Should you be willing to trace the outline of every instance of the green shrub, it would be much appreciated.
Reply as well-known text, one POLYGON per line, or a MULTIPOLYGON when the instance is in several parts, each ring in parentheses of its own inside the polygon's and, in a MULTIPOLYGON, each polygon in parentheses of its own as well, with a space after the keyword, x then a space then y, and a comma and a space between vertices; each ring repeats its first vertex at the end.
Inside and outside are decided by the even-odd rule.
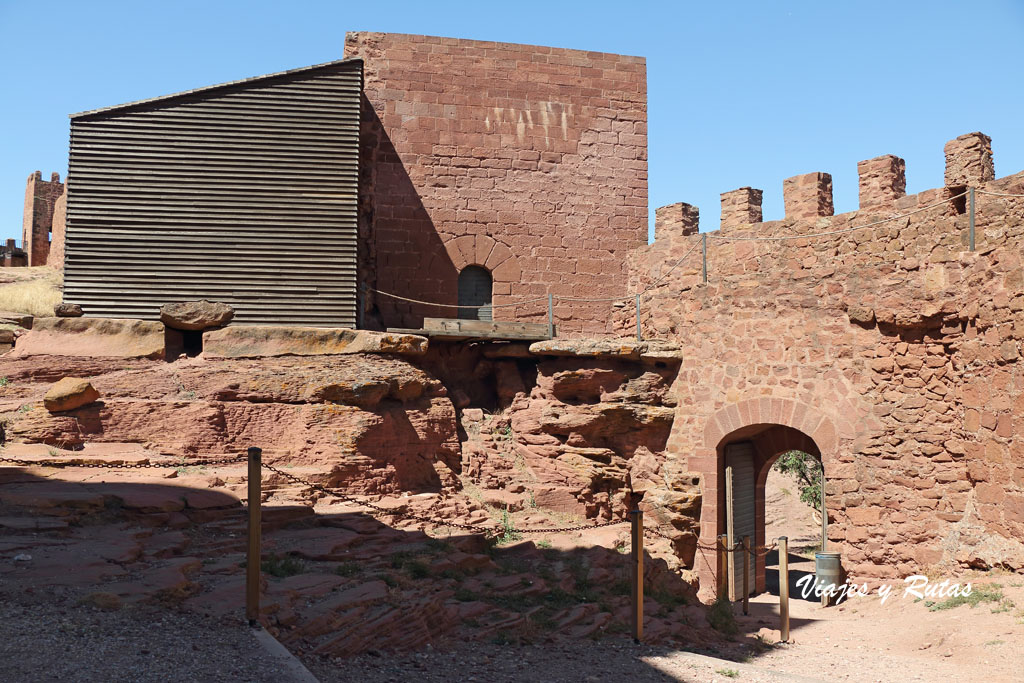
POLYGON ((725 635, 732 636, 737 634, 739 630, 733 611, 732 603, 726 598, 720 597, 712 604, 708 610, 707 616, 709 624, 716 630, 725 635))
POLYGON ((281 557, 276 555, 272 555, 265 559, 261 563, 261 571, 277 578, 287 578, 305 572, 305 563, 299 558, 287 556, 281 557))

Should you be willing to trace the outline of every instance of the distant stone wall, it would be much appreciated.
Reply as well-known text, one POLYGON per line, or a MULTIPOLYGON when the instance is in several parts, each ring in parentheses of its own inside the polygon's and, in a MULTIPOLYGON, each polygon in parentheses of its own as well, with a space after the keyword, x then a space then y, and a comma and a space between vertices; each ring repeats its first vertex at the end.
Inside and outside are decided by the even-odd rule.
MULTIPOLYGON (((344 55, 365 59, 365 94, 363 131, 361 261, 370 286, 412 298, 456 304, 458 271, 469 265, 482 265, 493 273, 495 320, 540 320, 548 314, 545 300, 510 308, 501 305, 552 294, 587 298, 625 295, 628 251, 647 242, 646 71, 644 58, 574 50, 396 34, 349 33, 344 55)), ((553 314, 560 334, 606 334, 610 331, 608 304, 558 301, 553 314)), ((455 317, 455 310, 412 305, 376 296, 370 317, 383 326, 419 327, 424 316, 455 317)))
POLYGON ((29 266, 47 265, 50 249, 50 236, 57 199, 62 195, 64 188, 58 173, 53 173, 50 181, 43 181, 41 171, 36 171, 27 179, 23 217, 23 240, 29 266))
POLYGON ((65 235, 68 185, 65 183, 63 191, 57 199, 55 203, 51 227, 51 238, 49 254, 47 261, 48 265, 63 271, 65 250, 65 235))
MULTIPOLYGON (((785 180, 785 219, 761 223, 761 191, 748 188, 724 193, 721 230, 707 234, 708 283, 703 285, 701 247, 694 207, 675 205, 658 210, 657 240, 632 254, 631 291, 657 284, 643 299, 642 324, 645 337, 676 340, 685 358, 674 388, 678 409, 667 451, 702 481, 701 540, 708 543, 725 530, 724 447, 732 442, 753 441, 759 470, 757 512, 764 520, 763 486, 768 469, 780 454, 794 447, 824 458, 831 538, 853 578, 901 577, 937 565, 1024 568, 1024 325, 1024 198, 993 194, 1024 194, 1024 173, 994 180, 990 138, 973 132, 947 144, 947 186, 906 197, 904 160, 889 155, 859 163, 861 209, 833 216, 830 175, 821 172, 785 180), (969 251, 969 197, 950 198, 969 187, 976 188, 976 251, 969 251), (663 282, 657 280, 686 253, 687 257, 663 282), (687 215, 684 228, 660 221, 687 215), (906 216, 861 230, 848 229, 898 216, 906 216), (803 235, 808 237, 780 240, 762 238, 803 235)), ((620 335, 635 333, 632 307, 616 314, 620 335)), ((713 585, 714 557, 699 560, 705 592, 713 585)))

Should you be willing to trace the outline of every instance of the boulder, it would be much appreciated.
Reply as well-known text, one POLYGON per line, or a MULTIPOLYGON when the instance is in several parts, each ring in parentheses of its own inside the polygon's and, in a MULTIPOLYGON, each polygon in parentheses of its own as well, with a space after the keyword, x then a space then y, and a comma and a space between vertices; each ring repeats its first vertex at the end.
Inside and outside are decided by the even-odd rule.
POLYGON ((160 310, 160 321, 173 329, 192 331, 224 326, 234 317, 234 310, 229 304, 204 300, 164 304, 160 310))
POLYGON ((80 305, 71 303, 59 303, 54 308, 54 314, 58 317, 80 317, 83 315, 83 311, 80 305))
POLYGON ((74 377, 65 377, 53 385, 47 392, 44 398, 44 407, 51 412, 62 412, 72 410, 96 401, 101 396, 88 380, 74 377))

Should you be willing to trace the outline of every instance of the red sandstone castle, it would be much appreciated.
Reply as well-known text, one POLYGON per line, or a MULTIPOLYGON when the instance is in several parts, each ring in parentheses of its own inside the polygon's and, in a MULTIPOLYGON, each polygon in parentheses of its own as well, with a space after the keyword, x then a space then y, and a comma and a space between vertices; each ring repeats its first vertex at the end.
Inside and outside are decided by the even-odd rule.
MULTIPOLYGON (((453 312, 403 299, 492 305, 495 319, 540 320, 549 294, 558 296, 553 312, 560 334, 600 336, 633 332, 678 342, 680 370, 671 392, 675 416, 658 476, 666 507, 694 520, 698 534, 680 534, 676 550, 710 587, 715 558, 698 556, 697 536, 707 545, 726 529, 726 462, 743 471, 748 532, 764 545, 764 481, 774 460, 795 448, 821 457, 827 478, 829 537, 857 576, 893 577, 938 564, 1024 568, 1024 439, 1024 366, 1020 363, 1024 310, 1024 267, 1021 262, 1023 174, 995 180, 990 138, 974 132, 947 143, 945 186, 906 197, 904 162, 891 155, 860 162, 860 209, 833 216, 830 175, 816 172, 784 181, 785 219, 762 223, 761 190, 742 188, 722 195, 722 231, 698 236, 697 210, 683 203, 657 209, 655 244, 646 245, 647 188, 645 63, 640 57, 416 36, 350 33, 341 61, 73 116, 69 182, 54 204, 48 258, 66 270, 65 299, 94 316, 154 318, 161 303, 205 297, 233 304, 237 322, 417 328, 424 317, 453 312), (624 297, 645 291, 639 322, 632 308, 575 299, 624 297)), ((25 242, 33 264, 41 263, 50 200, 60 189, 32 176, 25 242)), ((547 458, 533 442, 519 444, 528 457, 547 458)), ((585 489, 558 490, 567 501, 586 496, 585 489)), ((755 565, 755 587, 764 585, 764 559, 755 565)), ((546 446, 557 454, 565 445, 552 436, 546 446)))
MULTIPOLYGON (((30 178, 25 232, 30 264, 64 264, 66 302, 80 304, 87 316, 155 318, 162 303, 208 298, 227 302, 236 308, 235 322, 378 327, 419 327, 426 316, 454 316, 454 310, 417 304, 377 292, 443 304, 492 305, 495 319, 543 319, 547 314, 546 294, 587 299, 625 295, 627 252, 647 242, 646 79, 644 58, 581 51, 395 34, 350 33, 341 61, 73 115, 65 239, 61 183, 30 178)), ((552 313, 563 333, 610 333, 607 304, 560 300, 552 313)))

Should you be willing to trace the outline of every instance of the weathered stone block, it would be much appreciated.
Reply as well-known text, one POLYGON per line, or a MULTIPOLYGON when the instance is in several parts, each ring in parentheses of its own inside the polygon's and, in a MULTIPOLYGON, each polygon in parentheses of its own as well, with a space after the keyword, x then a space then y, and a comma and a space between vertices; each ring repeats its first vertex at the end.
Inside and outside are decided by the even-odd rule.
POLYGON ((721 194, 721 214, 720 227, 724 229, 741 225, 762 222, 762 208, 763 190, 748 187, 744 187, 721 194))
POLYGON ((59 412, 72 410, 96 401, 101 396, 88 380, 79 378, 65 377, 53 385, 44 396, 44 407, 51 412, 59 412))
POLYGON ((980 132, 975 132, 959 136, 946 143, 944 150, 946 159, 945 174, 945 183, 946 187, 978 186, 995 178, 994 167, 990 137, 980 132))
POLYGON ((699 211, 698 207, 682 202, 656 208, 655 213, 655 241, 682 237, 697 234, 699 230, 699 211))
POLYGON ((906 185, 905 160, 892 155, 885 155, 862 161, 858 163, 859 186, 859 203, 861 208, 869 207, 893 203, 906 194, 906 185))
POLYGON ((785 213, 787 219, 803 220, 834 215, 832 188, 832 178, 830 174, 818 172, 791 177, 783 180, 783 186, 785 213))

